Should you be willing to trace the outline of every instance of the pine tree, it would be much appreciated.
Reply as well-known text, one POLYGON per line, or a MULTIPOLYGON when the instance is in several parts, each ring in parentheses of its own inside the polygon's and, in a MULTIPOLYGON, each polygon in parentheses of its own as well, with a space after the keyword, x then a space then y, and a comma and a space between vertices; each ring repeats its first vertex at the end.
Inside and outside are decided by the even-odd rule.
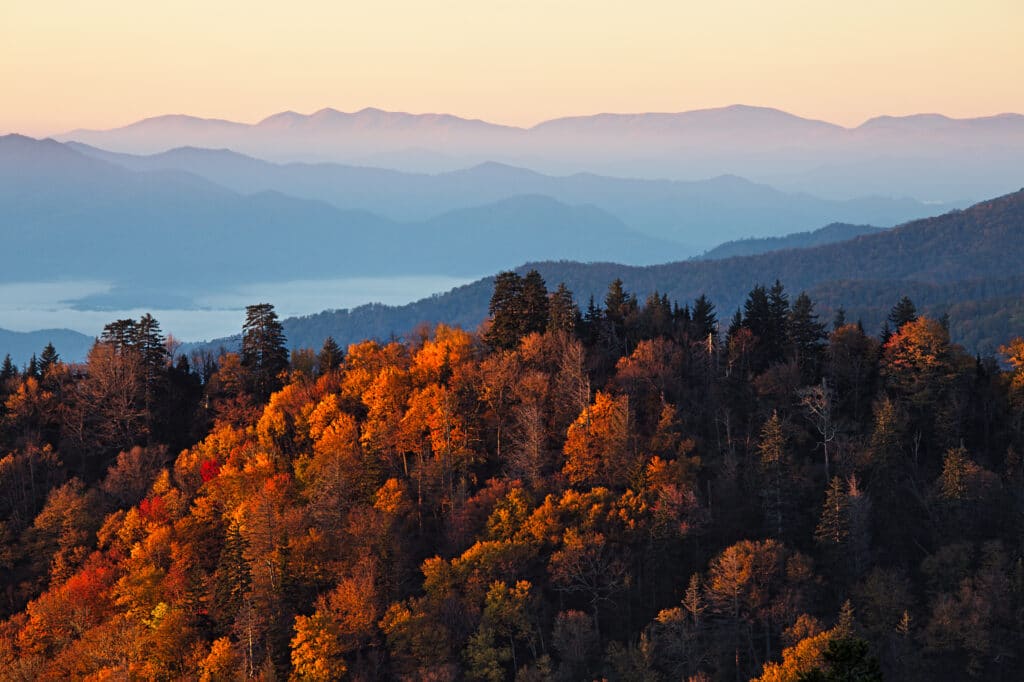
POLYGON ((118 353, 122 352, 126 349, 135 348, 137 338, 136 323, 133 319, 128 318, 126 319, 120 319, 105 325, 100 337, 100 342, 111 346, 118 353))
POLYGON ((821 517, 815 532, 815 538, 819 543, 835 547, 843 544, 849 534, 848 519, 848 499, 845 487, 840 477, 836 476, 830 481, 822 511, 821 517))
POLYGON ((898 332, 903 325, 915 321, 918 317, 916 307, 908 296, 903 296, 892 309, 888 317, 888 321, 892 324, 892 329, 898 332))
POLYGON ((8 380, 17 377, 18 373, 17 367, 16 367, 11 358, 10 354, 6 354, 1 367, 0 365, 0 384, 2 384, 8 380))
POLYGON ((814 312, 813 302, 805 292, 801 292, 794 303, 787 317, 787 333, 790 352, 799 365, 804 383, 813 383, 816 379, 823 349, 823 343, 826 338, 824 326, 817 321, 818 317, 814 312))
POLYGON ((241 363, 248 373, 247 377, 251 393, 260 400, 265 400, 282 385, 281 373, 287 369, 289 364, 289 355, 283 328, 272 305, 267 303, 247 306, 242 342, 241 363))
POLYGON ((38 379, 40 376, 38 361, 36 355, 33 353, 24 371, 25 376, 38 379))
POLYGON ((545 281, 537 270, 531 269, 522 280, 522 289, 519 302, 517 306, 519 315, 519 338, 532 333, 543 333, 548 327, 550 305, 545 281))
POLYGON ((517 346, 521 337, 520 309, 524 284, 523 278, 513 271, 506 271, 498 274, 495 279, 494 289, 489 306, 489 313, 491 324, 484 337, 485 342, 493 349, 509 349, 517 346))
POLYGON ((717 334, 717 319, 715 311, 715 305, 703 294, 695 300, 691 315, 693 328, 697 337, 702 340, 709 335, 717 334))
POLYGON ((761 469, 764 481, 761 493, 764 506, 766 520, 777 538, 783 538, 784 512, 785 501, 782 488, 788 471, 788 463, 785 448, 785 438, 782 427, 782 423, 777 412, 773 412, 772 416, 761 429, 759 448, 761 469))
POLYGON ((559 331, 574 334, 580 322, 580 312, 573 299, 572 293, 564 283, 560 283, 550 298, 548 324, 548 331, 559 331))
POLYGON ((343 358, 343 351, 332 336, 328 336, 325 340, 317 358, 318 371, 321 376, 341 366, 343 358))
POLYGON ((41 376, 45 377, 50 368, 57 364, 59 361, 59 355, 51 341, 44 348, 39 359, 39 371, 41 376))

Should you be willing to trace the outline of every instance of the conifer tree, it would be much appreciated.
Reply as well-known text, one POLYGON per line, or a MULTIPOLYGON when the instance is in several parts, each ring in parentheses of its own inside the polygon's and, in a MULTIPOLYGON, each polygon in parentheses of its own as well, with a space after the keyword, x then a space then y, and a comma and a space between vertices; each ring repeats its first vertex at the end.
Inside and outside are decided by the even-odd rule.
POLYGON ((817 321, 818 317, 814 312, 814 304, 805 292, 801 292, 787 315, 787 334, 790 351, 800 367, 801 376, 805 383, 814 382, 820 363, 823 344, 826 337, 824 326, 817 321))
POLYGON ((340 367, 343 359, 343 351, 332 336, 328 336, 325 340, 317 358, 318 369, 320 376, 340 367))
POLYGON ((45 377, 50 368, 59 362, 59 355, 51 342, 44 347, 39 359, 39 372, 41 376, 45 377))
POLYGON ((785 450, 785 438, 782 427, 782 423, 776 411, 762 428, 759 446, 761 468, 764 482, 761 493, 764 506, 766 520, 773 533, 778 533, 774 536, 782 539, 784 527, 784 500, 783 487, 788 468, 787 456, 785 450))
POLYGON ((520 309, 524 284, 523 278, 513 271, 506 271, 498 274, 495 279, 494 289, 489 306, 489 313, 491 324, 484 338, 487 344, 493 349, 509 349, 517 346, 521 336, 520 309))
POLYGON ((691 316, 692 324, 698 338, 702 340, 706 337, 717 333, 717 320, 714 304, 703 294, 695 300, 691 316))
POLYGON ((918 317, 916 307, 908 296, 903 296, 891 310, 888 319, 892 326, 893 331, 898 332, 903 325, 915 321, 918 317))
POLYGON ((843 544, 849 534, 848 519, 848 500, 845 487, 840 477, 834 476, 830 482, 827 490, 820 520, 815 531, 815 538, 819 543, 835 547, 843 544))
POLYGON ((534 269, 529 271, 522 281, 522 289, 519 302, 517 306, 519 315, 519 338, 532 333, 542 333, 547 329, 549 317, 549 306, 548 293, 545 282, 538 271, 534 269))
POLYGON ((287 369, 289 364, 289 355, 283 328, 272 305, 267 302, 247 307, 243 333, 241 353, 241 363, 248 373, 248 381, 251 393, 260 400, 266 400, 270 394, 281 387, 281 373, 287 369))
POLYGON ((564 283, 560 283, 550 298, 548 325, 548 331, 561 331, 571 334, 575 332, 580 322, 580 312, 573 299, 572 293, 564 283))
POLYGON ((18 375, 18 371, 11 358, 10 354, 6 354, 1 367, 0 365, 0 384, 10 379, 14 378, 18 375))
POLYGON ((38 379, 40 375, 38 360, 35 354, 33 353, 25 369, 24 373, 26 376, 38 379))

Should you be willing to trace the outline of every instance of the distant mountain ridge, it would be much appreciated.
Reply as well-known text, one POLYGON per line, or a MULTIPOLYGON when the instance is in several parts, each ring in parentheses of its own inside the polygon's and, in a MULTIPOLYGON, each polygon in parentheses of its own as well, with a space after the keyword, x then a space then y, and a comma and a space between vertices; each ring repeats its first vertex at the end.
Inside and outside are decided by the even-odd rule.
POLYGON ((779 237, 751 238, 726 242, 698 256, 696 260, 717 260, 731 257, 756 255, 781 250, 805 248, 846 241, 862 235, 874 234, 886 229, 867 225, 855 225, 843 223, 832 223, 816 230, 789 234, 779 237))
POLYGON ((733 106, 672 113, 603 114, 558 118, 525 129, 445 114, 413 114, 368 108, 352 113, 326 108, 309 115, 283 111, 253 124, 175 115, 155 117, 110 130, 75 130, 56 136, 60 141, 77 141, 117 152, 156 153, 183 146, 223 148, 274 161, 324 161, 385 166, 403 170, 440 172, 492 160, 551 173, 591 172, 615 176, 690 180, 732 173, 784 189, 845 198, 881 193, 937 201, 956 201, 1000 194, 1022 184, 1018 161, 1024 151, 1024 116, 1011 113, 958 120, 939 115, 882 116, 852 128, 802 117, 767 107, 733 106))
POLYGON ((912 200, 868 197, 845 201, 825 200, 811 196, 784 192, 731 175, 693 182, 604 177, 589 172, 557 177, 495 162, 438 174, 421 174, 337 164, 276 164, 225 150, 181 148, 148 157, 113 153, 77 143, 67 144, 81 153, 137 171, 176 170, 191 173, 238 192, 249 194, 272 189, 294 197, 325 201, 344 209, 364 210, 399 221, 419 220, 468 206, 486 204, 521 195, 544 195, 570 205, 593 205, 621 219, 631 229, 684 245, 692 256, 725 240, 812 229, 833 221, 856 222, 891 225, 949 210, 952 205, 927 205, 912 200))
MULTIPOLYGON (((849 320, 862 319, 873 334, 894 302, 904 293, 921 297, 922 309, 935 315, 950 311, 953 337, 969 343, 972 351, 991 353, 1015 335, 1024 335, 1024 279, 1018 266, 1024 256, 1024 189, 1015 193, 983 202, 966 209, 841 242, 811 248, 777 251, 755 256, 633 267, 607 263, 542 262, 525 265, 517 270, 539 269, 551 288, 564 281, 582 306, 592 294, 599 302, 612 279, 621 278, 628 290, 641 297, 657 290, 683 305, 704 293, 715 303, 723 327, 753 286, 781 280, 792 296, 804 289, 817 301, 824 321, 839 304, 846 307, 849 320)), ((406 334, 421 323, 448 322, 474 329, 486 316, 494 279, 486 278, 439 295, 400 307, 373 305, 284 320, 292 347, 317 347, 329 334, 341 343, 406 334)), ((221 339, 206 347, 230 346, 238 340, 221 339)))
POLYGON ((27 332, 18 332, 0 328, 0 362, 8 353, 13 361, 20 369, 27 364, 33 354, 38 356, 48 343, 52 343, 63 360, 71 362, 83 361, 95 341, 93 337, 68 329, 49 329, 27 332))
POLYGON ((163 288, 172 293, 235 284, 323 278, 425 274, 430 275, 474 276, 538 258, 575 258, 591 261, 627 259, 638 264, 685 257, 687 250, 678 243, 638 233, 604 210, 584 204, 571 205, 543 196, 525 194, 450 210, 428 219, 400 223, 360 210, 343 210, 322 201, 293 198, 272 190, 243 195, 185 171, 165 169, 140 172, 84 155, 59 143, 9 136, 0 139, 0 233, 9 252, 20 254, 0 271, 0 281, 43 281, 54 277, 114 280, 114 285, 142 291, 163 288))

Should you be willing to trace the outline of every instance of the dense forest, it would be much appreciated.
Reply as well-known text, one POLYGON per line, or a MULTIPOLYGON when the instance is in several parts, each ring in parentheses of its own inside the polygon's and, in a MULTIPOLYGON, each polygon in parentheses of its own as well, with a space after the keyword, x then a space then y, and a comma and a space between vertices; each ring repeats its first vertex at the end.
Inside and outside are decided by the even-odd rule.
POLYGON ((680 306, 662 293, 639 298, 615 279, 602 300, 577 303, 565 285, 550 291, 540 274, 504 272, 495 278, 486 322, 474 332, 440 324, 391 342, 370 341, 287 352, 284 329, 270 304, 249 307, 238 353, 179 353, 151 316, 109 324, 83 364, 66 364, 52 345, 21 369, 8 360, 0 369, 0 576, 0 679, 70 679, 747 680, 1019 680, 1024 645, 1024 339, 1004 339, 1000 357, 976 358, 951 341, 947 321, 921 314, 910 297, 891 301, 881 337, 841 310, 820 320, 811 297, 776 284, 751 289, 738 312, 721 312, 703 295, 680 306))

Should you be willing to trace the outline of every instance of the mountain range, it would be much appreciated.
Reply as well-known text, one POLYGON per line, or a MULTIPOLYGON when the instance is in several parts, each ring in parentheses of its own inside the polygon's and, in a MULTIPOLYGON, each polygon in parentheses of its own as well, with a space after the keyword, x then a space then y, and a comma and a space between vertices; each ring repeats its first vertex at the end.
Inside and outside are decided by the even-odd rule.
MULTIPOLYGON (((684 305, 703 293, 715 303, 723 328, 753 286, 781 280, 791 294, 807 290, 825 321, 840 306, 844 306, 849 320, 861 319, 871 334, 877 332, 890 308, 904 294, 919 302, 923 311, 934 316, 949 314, 952 337, 977 353, 991 353, 1015 336, 1024 335, 1024 280, 1019 264, 1024 256, 1024 189, 968 208, 832 244, 717 260, 679 262, 645 267, 564 262, 529 263, 517 270, 538 269, 551 288, 565 282, 583 308, 591 295, 600 304, 611 280, 621 278, 626 289, 642 298, 655 290, 684 305)), ((405 306, 370 305, 284 320, 285 330, 293 347, 318 347, 329 334, 341 343, 406 334, 419 324, 445 322, 473 329, 485 319, 494 279, 487 278, 405 306)), ((238 338, 217 339, 206 347, 233 347, 238 338)))
POLYGON ((847 200, 826 200, 804 194, 787 193, 731 175, 697 181, 637 180, 580 173, 567 176, 554 176, 493 162, 446 173, 428 174, 335 164, 271 163, 226 150, 181 148, 158 154, 141 156, 113 153, 77 143, 67 143, 79 153, 137 171, 184 171, 243 194, 272 191, 298 198, 321 200, 347 210, 363 210, 397 221, 420 220, 464 207, 482 205, 524 195, 542 195, 570 205, 592 205, 613 215, 640 233, 680 243, 694 254, 729 239, 770 236, 816 228, 831 221, 864 222, 889 225, 946 211, 954 205, 924 204, 915 200, 869 197, 847 200))
POLYGON ((549 173, 591 172, 615 176, 695 180, 729 173, 792 191, 804 191, 835 198, 852 198, 865 195, 910 196, 929 201, 960 201, 1003 193, 1020 185, 1019 159, 1024 151, 1024 115, 1008 114, 959 120, 935 114, 874 118, 853 129, 768 108, 736 105, 727 107, 672 113, 604 114, 555 119, 527 128, 501 125, 444 114, 413 114, 369 108, 349 113, 327 108, 308 115, 287 111, 251 124, 179 115, 158 116, 109 130, 75 130, 56 136, 60 141, 75 141, 118 152, 150 154, 185 146, 232 150, 268 160, 334 162, 436 172, 496 161, 549 173))
POLYGON ((427 274, 473 277, 537 260, 611 261, 639 266, 685 259, 727 238, 781 234, 827 222, 826 216, 882 225, 930 214, 938 208, 907 200, 830 201, 786 193, 730 177, 699 183, 629 180, 584 175, 560 178, 493 164, 438 176, 408 174, 335 166, 279 166, 225 152, 183 150, 154 159, 107 155, 47 140, 8 135, 0 140, 0 234, 10 252, 20 254, 0 272, 0 281, 45 281, 56 278, 110 281, 125 307, 154 306, 154 296, 182 298, 230 285, 303 279, 427 274), (400 218, 376 214, 401 205, 400 218))

